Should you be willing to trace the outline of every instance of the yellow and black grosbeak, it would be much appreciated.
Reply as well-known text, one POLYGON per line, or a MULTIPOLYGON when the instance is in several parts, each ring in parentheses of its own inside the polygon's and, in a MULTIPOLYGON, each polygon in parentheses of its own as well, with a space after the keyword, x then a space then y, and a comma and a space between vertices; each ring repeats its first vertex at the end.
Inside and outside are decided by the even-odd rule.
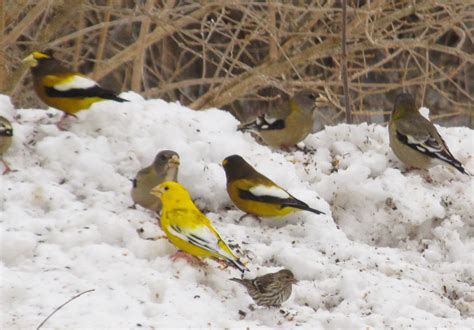
POLYGON ((36 51, 22 60, 30 66, 34 84, 34 88, 39 98, 47 105, 62 111, 67 115, 73 115, 81 110, 88 109, 92 104, 100 101, 109 100, 120 102, 128 101, 119 97, 113 92, 100 87, 98 83, 82 74, 74 71, 64 66, 51 55, 36 51))
POLYGON ((251 215, 266 217, 283 216, 296 211, 303 210, 309 211, 320 215, 325 213, 310 207, 304 202, 295 198, 284 189, 265 176, 258 172, 239 155, 233 155, 225 158, 222 164, 226 173, 227 183, 227 191, 234 204, 241 210, 251 215))

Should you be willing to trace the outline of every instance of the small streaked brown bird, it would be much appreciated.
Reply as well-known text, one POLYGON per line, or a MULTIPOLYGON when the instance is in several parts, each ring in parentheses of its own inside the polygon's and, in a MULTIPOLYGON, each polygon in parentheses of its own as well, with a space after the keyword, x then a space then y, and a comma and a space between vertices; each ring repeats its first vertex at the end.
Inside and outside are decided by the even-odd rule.
POLYGON ((279 106, 272 108, 265 114, 258 117, 250 122, 241 124, 238 129, 242 131, 247 131, 255 133, 262 139, 264 143, 270 146, 285 149, 293 146, 305 139, 312 130, 316 114, 316 109, 329 102, 324 96, 309 90, 304 90, 299 92, 288 101, 279 106))
POLYGON ((278 307, 290 297, 292 292, 292 285, 298 282, 291 271, 286 268, 275 273, 271 273, 260 276, 252 280, 248 279, 244 279, 232 278, 231 280, 239 283, 246 287, 248 293, 257 305, 268 307, 278 307))
POLYGON ((290 194, 284 189, 262 174, 257 171, 239 155, 233 155, 224 159, 222 163, 226 174, 227 182, 227 191, 231 200, 241 210, 251 215, 266 217, 283 216, 296 211, 304 210, 312 212, 316 214, 324 214, 324 213, 311 207, 303 201, 299 200, 290 194))
POLYGON ((422 116, 416 107, 414 98, 409 94, 404 93, 397 96, 389 123, 389 134, 390 146, 395 155, 407 166, 416 168, 427 169, 438 164, 450 165, 463 174, 470 175, 464 168, 461 163, 452 155, 445 142, 433 124, 429 120, 422 116))
POLYGON ((31 71, 33 78, 34 88, 39 98, 46 104, 66 113, 56 126, 62 129, 61 124, 64 119, 67 115, 73 116, 78 112, 82 110, 87 109, 94 103, 106 100, 111 100, 119 102, 126 102, 127 100, 119 97, 113 92, 100 87, 98 83, 82 74, 64 66, 50 54, 34 51, 22 61, 31 67, 31 71))
POLYGON ((149 193, 153 188, 163 182, 168 181, 177 181, 178 169, 180 162, 179 156, 176 152, 169 150, 165 150, 158 153, 151 165, 140 170, 133 181, 133 186, 131 192, 131 196, 135 204, 137 204, 143 207, 156 212, 160 212, 162 207, 161 199, 149 193))
POLYGON ((4 117, 0 115, 0 159, 2 163, 3 163, 5 168, 3 172, 3 174, 9 173, 10 169, 10 168, 7 163, 3 158, 4 153, 10 148, 12 142, 13 134, 13 129, 10 121, 4 117))

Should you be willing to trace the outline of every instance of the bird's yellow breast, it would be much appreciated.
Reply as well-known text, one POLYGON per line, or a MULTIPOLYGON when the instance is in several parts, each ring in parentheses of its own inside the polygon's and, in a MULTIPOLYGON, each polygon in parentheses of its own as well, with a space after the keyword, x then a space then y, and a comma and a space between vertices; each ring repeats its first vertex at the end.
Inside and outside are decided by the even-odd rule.
POLYGON ((230 197, 234 204, 241 210, 247 213, 252 214, 258 216, 266 217, 283 216, 288 214, 300 210, 290 207, 283 207, 279 204, 266 203, 262 202, 245 199, 241 198, 239 190, 242 189, 248 189, 248 187, 244 187, 243 181, 237 180, 227 185, 227 190, 230 197))

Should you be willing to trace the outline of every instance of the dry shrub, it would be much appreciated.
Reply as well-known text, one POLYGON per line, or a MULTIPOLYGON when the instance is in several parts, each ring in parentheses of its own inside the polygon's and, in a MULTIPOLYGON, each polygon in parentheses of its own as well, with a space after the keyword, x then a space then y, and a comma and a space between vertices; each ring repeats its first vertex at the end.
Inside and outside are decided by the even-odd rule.
MULTIPOLYGON (((196 109, 219 107, 230 110, 239 118, 245 118, 263 110, 284 95, 302 88, 310 88, 325 94, 333 105, 321 112, 322 123, 333 124, 344 120, 344 103, 341 78, 341 1, 250 1, 100 0, 7 0, 0 3, 1 52, 0 57, 0 91, 11 95, 18 106, 36 106, 38 101, 32 94, 30 78, 20 60, 33 49, 52 49, 58 58, 101 81, 103 85, 120 90, 133 90, 147 97, 179 101, 196 109)), ((384 121, 391 108, 394 95, 403 90, 416 94, 419 103, 428 106, 436 116, 455 124, 473 126, 473 6, 469 1, 419 0, 388 1, 384 0, 359 1, 353 0, 347 4, 347 50, 348 80, 354 121, 384 121)))

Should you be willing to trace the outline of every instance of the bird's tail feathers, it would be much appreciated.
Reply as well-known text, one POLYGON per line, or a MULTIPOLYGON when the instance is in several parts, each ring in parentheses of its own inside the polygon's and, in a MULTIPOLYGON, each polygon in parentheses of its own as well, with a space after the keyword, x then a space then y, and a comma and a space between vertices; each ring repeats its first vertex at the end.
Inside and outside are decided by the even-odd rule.
POLYGON ((462 165, 460 162, 450 162, 451 165, 457 170, 463 174, 469 176, 473 176, 473 174, 468 172, 462 165))
POLYGON ((291 205, 291 207, 292 207, 307 211, 320 215, 321 214, 325 215, 325 213, 316 209, 310 207, 306 205, 291 205))
POLYGON ((117 102, 129 102, 129 100, 125 99, 122 98, 115 95, 111 95, 110 99, 117 102))
POLYGON ((242 123, 237 127, 237 130, 242 132, 253 131, 259 128, 256 121, 250 121, 252 122, 242 123))
POLYGON ((239 259, 230 259, 231 258, 227 259, 227 261, 229 264, 233 266, 239 270, 243 273, 246 271, 250 271, 249 270, 239 259))

